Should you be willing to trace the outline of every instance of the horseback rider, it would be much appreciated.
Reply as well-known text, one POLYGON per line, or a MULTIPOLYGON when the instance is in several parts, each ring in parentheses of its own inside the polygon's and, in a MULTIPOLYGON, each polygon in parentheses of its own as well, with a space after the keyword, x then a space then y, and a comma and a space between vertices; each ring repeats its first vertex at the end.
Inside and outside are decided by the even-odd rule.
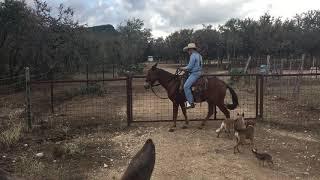
POLYGON ((194 100, 191 89, 191 86, 200 78, 202 70, 202 56, 197 52, 197 48, 195 44, 196 43, 189 43, 185 48, 184 46, 183 51, 188 53, 190 55, 190 59, 188 64, 186 67, 182 67, 178 69, 185 71, 187 73, 189 73, 189 76, 184 85, 184 90, 187 101, 186 104, 186 108, 188 109, 193 108, 195 107, 194 100))

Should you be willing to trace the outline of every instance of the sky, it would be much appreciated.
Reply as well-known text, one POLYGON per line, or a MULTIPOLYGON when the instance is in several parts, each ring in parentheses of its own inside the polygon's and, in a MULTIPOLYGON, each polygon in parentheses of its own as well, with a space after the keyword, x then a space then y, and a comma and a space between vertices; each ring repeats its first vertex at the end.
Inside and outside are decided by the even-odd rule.
MULTIPOLYGON (((164 37, 177 30, 185 28, 189 28, 198 29, 202 27, 202 24, 211 24, 215 27, 226 22, 229 18, 244 18, 248 17, 257 19, 262 15, 267 12, 276 17, 290 18, 297 14, 311 10, 315 10, 320 9, 320 0, 47 0, 48 4, 53 7, 57 7, 61 3, 74 9, 75 13, 75 19, 81 23, 90 26, 108 24, 114 25, 115 27, 125 20, 135 17, 143 20, 146 28, 151 28, 153 37, 164 37)), ((33 0, 25 0, 28 4, 32 5, 33 0)))

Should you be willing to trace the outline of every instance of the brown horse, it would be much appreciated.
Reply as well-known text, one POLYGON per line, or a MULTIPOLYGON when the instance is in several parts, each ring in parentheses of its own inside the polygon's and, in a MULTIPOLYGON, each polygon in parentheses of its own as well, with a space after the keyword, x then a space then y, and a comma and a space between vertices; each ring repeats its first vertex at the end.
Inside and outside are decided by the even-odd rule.
MULTIPOLYGON (((181 128, 187 128, 188 123, 189 124, 186 111, 185 104, 186 98, 184 92, 179 91, 180 80, 178 75, 172 74, 162 69, 157 68, 157 64, 156 64, 148 71, 146 79, 145 88, 148 89, 153 87, 156 81, 166 89, 168 97, 173 103, 173 117, 174 125, 169 131, 173 132, 176 125, 176 123, 178 112, 179 105, 182 111, 185 118, 185 125, 181 128)), ((238 106, 238 99, 236 94, 234 90, 229 86, 221 80, 215 77, 211 77, 213 78, 208 78, 208 84, 206 89, 203 93, 203 101, 206 101, 208 104, 208 113, 205 119, 203 120, 200 128, 205 125, 206 121, 211 117, 214 111, 214 107, 217 106, 223 112, 227 119, 231 118, 230 117, 230 113, 228 109, 233 110, 238 106), (228 88, 231 94, 233 103, 225 105, 224 103, 224 99, 226 95, 226 91, 228 88)))

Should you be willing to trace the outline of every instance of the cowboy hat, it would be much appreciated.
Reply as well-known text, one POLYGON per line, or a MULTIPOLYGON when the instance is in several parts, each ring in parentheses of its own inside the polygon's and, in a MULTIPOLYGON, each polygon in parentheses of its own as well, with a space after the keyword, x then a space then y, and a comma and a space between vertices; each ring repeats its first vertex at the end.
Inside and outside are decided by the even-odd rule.
POLYGON ((196 43, 190 43, 185 47, 183 49, 184 52, 188 50, 189 49, 197 49, 196 45, 194 44, 196 43))

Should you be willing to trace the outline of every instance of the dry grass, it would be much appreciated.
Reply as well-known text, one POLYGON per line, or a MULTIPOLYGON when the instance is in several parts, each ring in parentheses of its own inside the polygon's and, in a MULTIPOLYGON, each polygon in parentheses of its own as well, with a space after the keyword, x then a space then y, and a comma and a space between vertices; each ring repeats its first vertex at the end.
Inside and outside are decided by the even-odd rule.
POLYGON ((85 152, 85 145, 84 145, 80 142, 81 143, 74 142, 76 143, 70 142, 72 143, 68 143, 64 144, 63 148, 65 153, 72 156, 73 155, 80 154, 78 155, 83 155, 85 152))
POLYGON ((23 125, 20 123, 21 119, 20 117, 23 112, 22 111, 18 109, 19 110, 16 110, 9 112, 8 117, 8 124, 7 128, 3 130, 0 134, 0 145, 4 146, 5 148, 9 148, 13 145, 17 143, 20 139, 22 135, 23 125))
POLYGON ((31 178, 38 179, 40 178, 42 173, 43 173, 45 169, 45 165, 41 162, 36 159, 25 157, 21 157, 18 164, 17 163, 16 170, 15 170, 17 174, 22 175, 25 177, 29 177, 31 178))
POLYGON ((0 144, 5 147, 8 148, 9 148, 13 145, 17 143, 20 139, 22 134, 22 126, 21 124, 17 124, 10 127, 10 128, 2 132, 1 131, 0 138, 0 144))
POLYGON ((15 167, 15 173, 19 176, 23 177, 26 179, 31 179, 38 180, 42 179, 53 180, 72 179, 68 174, 65 169, 60 166, 56 164, 49 164, 45 162, 44 162, 40 159, 24 156, 23 156, 19 158, 15 167))

